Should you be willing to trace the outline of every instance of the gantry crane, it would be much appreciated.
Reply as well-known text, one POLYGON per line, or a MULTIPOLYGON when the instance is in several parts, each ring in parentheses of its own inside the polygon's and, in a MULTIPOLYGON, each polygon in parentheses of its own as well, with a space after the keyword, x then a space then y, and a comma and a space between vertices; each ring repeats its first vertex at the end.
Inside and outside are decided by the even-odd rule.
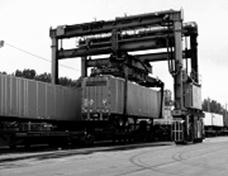
POLYGON ((201 88, 198 71, 197 42, 198 31, 197 24, 193 22, 189 23, 183 23, 183 11, 168 10, 164 11, 139 15, 131 16, 119 17, 114 20, 106 21, 96 21, 87 23, 72 25, 67 25, 59 26, 54 29, 50 29, 50 35, 52 42, 52 83, 58 83, 58 61, 62 59, 81 57, 81 76, 85 78, 88 74, 88 68, 93 67, 91 74, 110 74, 122 77, 126 80, 131 80, 148 87, 161 87, 163 90, 163 82, 148 75, 153 72, 150 63, 162 61, 167 61, 169 70, 174 79, 174 109, 172 114, 174 118, 173 133, 174 140, 177 142, 187 142, 191 141, 198 142, 203 140, 203 132, 201 102, 200 92, 201 88), (64 49, 63 40, 74 38, 77 40, 77 46, 70 49, 64 49), (106 57, 101 57, 101 55, 109 55, 106 57))

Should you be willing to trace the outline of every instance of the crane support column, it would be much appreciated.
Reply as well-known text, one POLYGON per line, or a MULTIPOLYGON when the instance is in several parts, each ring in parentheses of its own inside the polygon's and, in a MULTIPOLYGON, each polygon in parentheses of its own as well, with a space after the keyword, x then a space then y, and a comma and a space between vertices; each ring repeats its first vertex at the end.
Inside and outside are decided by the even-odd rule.
POLYGON ((174 82, 174 92, 176 107, 175 105, 176 110, 183 110, 184 107, 183 102, 183 88, 182 71, 183 64, 182 47, 182 24, 181 20, 176 20, 178 21, 174 21, 174 33, 175 51, 175 57, 174 55, 175 61, 175 65, 174 82))
POLYGON ((52 51, 52 74, 51 72, 52 77, 51 80, 52 78, 52 83, 54 84, 58 84, 58 74, 59 70, 58 70, 59 68, 57 67, 59 67, 57 54, 58 50, 58 39, 54 37, 52 39, 52 43, 51 47, 52 51))
POLYGON ((198 72, 198 63, 197 52, 198 54, 197 47, 197 34, 192 34, 190 38, 190 42, 192 53, 191 64, 192 70, 192 74, 195 82, 198 83, 199 83, 198 72))
POLYGON ((86 77, 87 75, 87 57, 85 56, 83 57, 81 57, 81 75, 82 77, 86 77))

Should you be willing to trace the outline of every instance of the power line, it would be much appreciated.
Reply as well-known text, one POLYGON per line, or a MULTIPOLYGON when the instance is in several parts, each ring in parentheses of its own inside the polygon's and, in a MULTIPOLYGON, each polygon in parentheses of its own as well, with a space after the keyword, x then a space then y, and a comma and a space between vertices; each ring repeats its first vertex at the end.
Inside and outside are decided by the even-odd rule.
MULTIPOLYGON (((32 56, 38 59, 51 63, 52 62, 48 59, 38 55, 30 52, 26 50, 20 48, 8 43, 4 42, 4 44, 10 47, 22 52, 32 56)), ((62 65, 62 67, 76 71, 81 71, 79 70, 74 68, 63 64, 60 64, 61 67, 62 65)))

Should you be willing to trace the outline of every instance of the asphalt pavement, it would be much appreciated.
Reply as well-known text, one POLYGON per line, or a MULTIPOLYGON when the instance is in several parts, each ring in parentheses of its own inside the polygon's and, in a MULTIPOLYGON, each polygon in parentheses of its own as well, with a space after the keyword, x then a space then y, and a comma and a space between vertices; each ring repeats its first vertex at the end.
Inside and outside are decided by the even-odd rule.
POLYGON ((228 162, 228 137, 220 137, 207 139, 202 144, 176 145, 170 143, 153 145, 151 144, 141 144, 141 146, 135 145, 93 148, 69 150, 54 151, 30 153, 4 154, 0 155, 0 176, 16 176, 20 175, 27 176, 84 176, 147 176, 166 176, 170 175, 181 176, 227 176, 228 170, 227 164, 228 162))

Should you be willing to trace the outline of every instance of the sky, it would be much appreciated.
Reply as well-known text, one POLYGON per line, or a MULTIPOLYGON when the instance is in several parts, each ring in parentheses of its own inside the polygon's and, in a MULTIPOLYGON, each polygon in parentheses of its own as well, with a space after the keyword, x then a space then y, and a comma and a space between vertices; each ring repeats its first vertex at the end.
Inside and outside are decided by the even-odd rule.
MULTIPOLYGON (((228 74, 228 23, 227 19, 228 15, 228 1, 226 0, 141 0, 67 0, 63 1, 57 0, 0 0, 0 40, 4 40, 6 43, 4 47, 0 48, 0 71, 5 71, 12 74, 17 69, 22 70, 26 68, 35 69, 38 74, 51 71, 51 41, 49 37, 49 30, 51 26, 55 28, 58 25, 83 23, 84 22, 90 22, 95 20, 107 20, 126 15, 133 15, 171 9, 177 10, 184 9, 184 21, 196 21, 199 28, 198 46, 199 70, 202 83, 202 97, 205 98, 209 97, 223 104, 228 103, 228 82, 226 78, 228 74), (36 55, 41 56, 38 58, 15 49, 15 47, 36 55)), ((60 70, 60 76, 65 76, 76 79, 80 76, 80 59, 77 58, 61 61, 60 70)), ((161 66, 154 65, 153 70, 154 74, 161 78, 165 83, 167 88, 172 89, 173 85, 173 81, 168 72, 168 65, 165 61, 161 66)))

